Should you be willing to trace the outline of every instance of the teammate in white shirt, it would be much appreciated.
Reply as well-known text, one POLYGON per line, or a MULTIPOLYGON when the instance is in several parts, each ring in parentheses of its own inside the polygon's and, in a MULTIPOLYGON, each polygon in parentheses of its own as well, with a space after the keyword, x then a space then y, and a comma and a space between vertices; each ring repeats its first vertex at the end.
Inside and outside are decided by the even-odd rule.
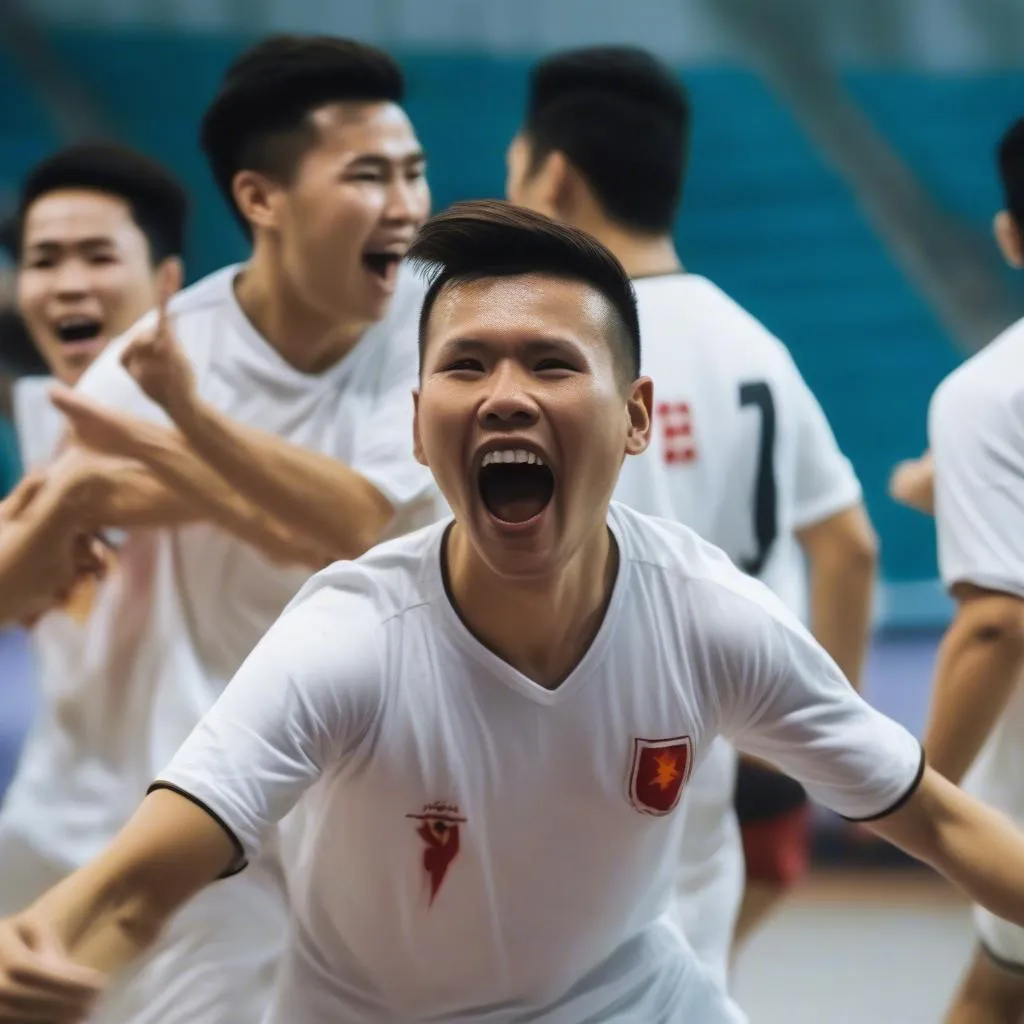
MULTIPOLYGON (((956 613, 940 647, 926 740, 929 757, 937 770, 991 805, 1024 824, 1024 602, 1024 323, 1022 319, 954 371, 937 389, 930 405, 928 431, 935 478, 934 501, 941 577, 956 603, 956 613)), ((947 1018, 947 1024, 1018 1024, 1024 1015, 1024 929, 1000 920, 983 907, 975 908, 975 922, 980 944, 947 1018)), ((1012 267, 1024 268, 1024 118, 1010 127, 999 147, 999 164, 1007 205, 996 217, 995 233, 1002 252, 1012 267)))
POLYGON ((642 453, 651 435, 652 386, 639 372, 640 336, 633 289, 621 265, 592 237, 504 203, 464 203, 428 224, 410 253, 435 271, 421 318, 421 381, 415 413, 416 453, 431 469, 456 517, 327 569, 306 585, 184 744, 125 829, 99 858, 17 916, 0 923, 0 1007, 57 1023, 82 1020, 105 977, 140 953, 178 909, 221 876, 250 872, 275 824, 302 800, 304 844, 294 870, 289 948, 266 1024, 454 1020, 467 1024, 740 1021, 743 1017, 699 963, 668 916, 689 776, 720 732, 799 778, 817 798, 927 861, 999 913, 1024 922, 1024 839, 1005 818, 983 807, 928 769, 914 737, 863 702, 832 661, 772 594, 687 528, 608 503, 624 456, 642 453))
MULTIPOLYGON (((814 634, 851 680, 858 683, 868 640, 876 544, 853 469, 838 448, 826 419, 783 344, 707 279, 683 270, 671 234, 683 188, 690 118, 688 95, 671 71, 646 52, 628 47, 593 47, 556 54, 533 68, 525 122, 509 149, 508 195, 513 201, 591 232, 617 256, 635 281, 646 367, 658 389, 652 442, 646 454, 625 464, 614 497, 640 511, 684 523, 726 551, 737 565, 766 582, 801 620, 807 614, 806 554, 812 583, 811 622, 814 634)), ((696 826, 688 830, 679 884, 681 920, 698 954, 724 979, 728 967, 734 926, 744 889, 744 858, 733 803, 736 758, 723 742, 693 780, 690 812, 696 826)), ((807 801, 803 790, 791 780, 762 767, 748 767, 738 796, 749 805, 750 776, 757 785, 752 820, 745 829, 748 879, 746 926, 752 926, 800 873, 807 860, 807 801)))
MULTIPOLYGON (((93 573, 104 565, 81 526, 91 491, 116 477, 124 487, 124 467, 107 459, 88 458, 63 480, 64 489, 49 488, 45 502, 29 503, 40 483, 32 473, 54 458, 63 423, 46 395, 55 380, 72 386, 107 344, 152 307, 160 290, 172 291, 180 286, 187 201, 183 188, 165 168, 141 154, 110 143, 88 143, 65 148, 38 163, 22 181, 11 241, 18 262, 17 289, 21 317, 52 375, 0 380, 0 410, 15 422, 23 467, 30 475, 5 504, 0 543, 0 621, 37 616, 52 605, 59 591, 64 612, 47 618, 35 633, 43 692, 49 692, 68 667, 50 660, 47 653, 68 643, 77 628, 71 620, 89 605, 95 582, 87 579, 75 588, 76 576, 93 573)), ((18 899, 23 898, 25 880, 11 866, 6 816, 0 814, 0 908, 14 887, 18 899)))
MULTIPOLYGON (((225 268, 186 290, 105 351, 75 392, 129 414, 175 448, 202 495, 161 483, 144 508, 132 508, 129 526, 143 520, 163 527, 157 531, 131 530, 121 554, 122 572, 130 584, 111 618, 111 635, 95 638, 74 677, 74 715, 63 723, 77 745, 54 750, 32 778, 30 811, 57 832, 64 856, 83 864, 123 826, 155 771, 169 759, 297 589, 326 557, 353 557, 383 537, 435 517, 431 475, 413 459, 409 422, 416 371, 416 321, 424 288, 398 264, 430 207, 422 150, 400 105, 402 73, 386 54, 353 41, 275 36, 238 58, 204 119, 202 139, 216 178, 253 240, 253 254, 246 265, 225 268), (172 323, 203 402, 225 415, 347 466, 328 543, 319 544, 324 512, 293 501, 273 509, 239 498, 235 485, 166 428, 167 418, 120 363, 132 336, 168 333, 172 323)), ((262 1011, 285 937, 286 920, 279 865, 271 849, 249 877, 211 889, 186 909, 139 968, 107 993, 96 1019, 137 1024, 250 1024, 262 1011)), ((110 526, 125 526, 115 493, 91 518, 110 526)), ((78 454, 77 448, 61 455, 47 475, 45 490, 78 454)), ((30 813, 26 792, 20 815, 30 813)))

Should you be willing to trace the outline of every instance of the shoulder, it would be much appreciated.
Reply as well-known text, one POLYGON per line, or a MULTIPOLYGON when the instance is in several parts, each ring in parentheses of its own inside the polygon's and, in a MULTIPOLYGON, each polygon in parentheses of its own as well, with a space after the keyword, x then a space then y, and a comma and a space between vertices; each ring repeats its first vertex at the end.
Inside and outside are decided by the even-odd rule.
POLYGON ((315 574, 291 601, 284 614, 302 613, 302 617, 337 630, 339 622, 353 623, 345 631, 350 631, 356 625, 373 633, 408 612, 436 600, 443 592, 440 567, 441 543, 448 524, 445 520, 381 544, 354 561, 340 561, 315 574))
POLYGON ((1024 417, 1024 378, 1019 371, 1024 359, 1024 319, 1010 327, 983 349, 965 361, 942 381, 933 394, 928 411, 929 432, 935 440, 955 436, 964 440, 974 437, 978 438, 1013 429, 1024 417))
POLYGON ((657 589, 679 624, 684 625, 689 636, 699 635, 703 640, 727 639, 750 629, 803 628, 778 598, 761 582, 738 569, 725 553, 682 524, 644 515, 619 504, 612 504, 613 529, 623 551, 622 556, 629 559, 634 585, 641 589, 657 589))

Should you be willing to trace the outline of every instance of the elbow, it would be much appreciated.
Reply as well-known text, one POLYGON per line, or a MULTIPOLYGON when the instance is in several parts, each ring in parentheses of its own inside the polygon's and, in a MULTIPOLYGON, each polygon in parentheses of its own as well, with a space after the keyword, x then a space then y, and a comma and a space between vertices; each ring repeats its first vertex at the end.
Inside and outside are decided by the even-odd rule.
POLYGON ((954 587, 954 595, 960 602, 960 616, 972 639, 979 643, 999 647, 1017 662, 1024 661, 1024 600, 1014 596, 974 590, 973 588, 954 587))

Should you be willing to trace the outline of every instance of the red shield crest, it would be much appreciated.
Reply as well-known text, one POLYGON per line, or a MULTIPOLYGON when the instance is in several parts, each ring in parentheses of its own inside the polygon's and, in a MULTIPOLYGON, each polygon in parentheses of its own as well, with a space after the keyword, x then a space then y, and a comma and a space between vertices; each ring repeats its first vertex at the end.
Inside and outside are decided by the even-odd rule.
POLYGON ((692 763, 692 744, 690 738, 685 736, 659 740, 635 738, 629 783, 630 799, 635 809, 642 813, 659 816, 667 815, 676 807, 690 774, 692 763))

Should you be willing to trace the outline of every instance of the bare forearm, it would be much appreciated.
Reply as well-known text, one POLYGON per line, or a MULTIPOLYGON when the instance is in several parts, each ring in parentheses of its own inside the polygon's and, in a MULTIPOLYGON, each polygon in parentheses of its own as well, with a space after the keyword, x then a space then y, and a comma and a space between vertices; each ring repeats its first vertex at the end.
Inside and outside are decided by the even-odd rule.
POLYGON ((178 416, 179 427, 193 449, 248 499, 303 535, 311 537, 338 558, 355 558, 378 542, 394 513, 390 504, 366 478, 331 457, 293 445, 274 435, 233 421, 205 403, 197 403, 188 414, 178 416))
POLYGON ((200 517, 207 518, 276 559, 320 568, 330 559, 328 554, 236 492, 234 488, 196 453, 174 434, 161 432, 145 440, 139 450, 139 456, 162 481, 163 486, 185 498, 200 517))
POLYGON ((940 646, 932 704, 925 740, 930 762, 938 772, 956 784, 972 764, 1003 709, 1024 668, 1024 652, 1018 644, 998 634, 986 635, 973 629, 969 623, 955 621, 940 646))
POLYGON ((1004 919, 1024 925, 1024 837, 1007 817, 976 800, 930 770, 916 795, 906 807, 872 826, 879 834, 930 865, 963 890, 970 898, 1004 919))

